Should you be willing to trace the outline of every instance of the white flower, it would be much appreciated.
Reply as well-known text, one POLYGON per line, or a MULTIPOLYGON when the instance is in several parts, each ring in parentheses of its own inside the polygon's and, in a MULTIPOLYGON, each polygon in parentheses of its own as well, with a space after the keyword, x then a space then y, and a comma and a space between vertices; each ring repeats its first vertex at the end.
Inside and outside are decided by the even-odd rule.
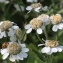
POLYGON ((21 39, 21 30, 18 26, 14 25, 16 26, 11 26, 13 27, 9 28, 8 35, 10 38, 10 40, 15 42, 17 39, 21 39))
POLYGON ((53 15, 49 18, 51 19, 51 23, 53 24, 52 30, 55 32, 59 31, 57 30, 59 29, 63 29, 62 16, 59 14, 55 14, 57 15, 53 15))
POLYGON ((30 33, 32 30, 32 29, 36 30, 38 34, 40 34, 44 31, 42 30, 46 27, 43 25, 42 26, 42 21, 38 20, 37 18, 33 18, 30 22, 29 24, 25 25, 25 29, 27 30, 26 33, 30 33))
POLYGON ((25 0, 28 2, 32 2, 30 3, 34 2, 37 2, 39 0, 25 0))
POLYGON ((30 10, 33 10, 37 12, 40 12, 40 10, 42 7, 43 6, 39 3, 34 3, 36 4, 33 4, 27 7, 26 10, 30 11, 28 13, 32 11, 30 10))
POLYGON ((27 49, 25 44, 21 44, 19 41, 19 43, 13 42, 9 42, 8 46, 6 47, 8 48, 2 49, 1 50, 1 54, 3 55, 2 58, 4 61, 9 55, 9 60, 13 62, 16 60, 19 61, 20 60, 24 60, 25 57, 26 59, 28 55, 29 54, 25 53, 29 51, 28 47, 27 49))
POLYGON ((44 25, 48 25, 50 22, 50 17, 46 14, 42 14, 38 16, 37 19, 42 21, 44 25))
POLYGON ((62 52, 63 48, 63 46, 59 46, 57 41, 51 40, 47 40, 46 39, 45 44, 40 44, 37 46, 41 46, 45 45, 46 46, 42 48, 41 51, 43 53, 47 53, 45 54, 51 55, 52 53, 61 52, 62 52))
POLYGON ((24 6, 20 5, 20 8, 18 4, 14 4, 14 8, 15 7, 17 11, 22 11, 20 10, 24 11, 24 9, 25 11, 24 6))
MULTIPOLYGON (((0 39, 4 38, 2 37, 7 37, 7 32, 10 27, 13 27, 11 26, 15 23, 13 22, 7 21, 3 21, 1 22, 0 23, 0 39)), ((10 33, 13 33, 9 35, 11 35, 14 33, 12 32, 10 33)))
POLYGON ((0 0, 0 3, 3 3, 8 4, 10 2, 7 0, 0 0))

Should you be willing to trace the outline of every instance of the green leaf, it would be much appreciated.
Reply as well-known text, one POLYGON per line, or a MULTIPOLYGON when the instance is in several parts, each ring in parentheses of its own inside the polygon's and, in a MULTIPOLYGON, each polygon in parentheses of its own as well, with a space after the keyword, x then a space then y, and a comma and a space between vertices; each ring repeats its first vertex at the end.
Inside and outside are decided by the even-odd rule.
POLYGON ((29 46, 29 51, 28 55, 29 53, 28 58, 26 63, 44 63, 39 57, 35 51, 37 51, 38 53, 38 51, 37 47, 33 44, 31 44, 33 43, 29 44, 28 48, 29 46))

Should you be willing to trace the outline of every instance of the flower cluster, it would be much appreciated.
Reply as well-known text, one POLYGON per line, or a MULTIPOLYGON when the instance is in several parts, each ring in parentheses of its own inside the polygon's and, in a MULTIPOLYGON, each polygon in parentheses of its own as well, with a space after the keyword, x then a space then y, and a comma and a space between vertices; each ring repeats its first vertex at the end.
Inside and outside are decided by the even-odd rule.
MULTIPOLYGON (((27 34, 31 32, 33 28, 34 31, 35 29, 38 34, 42 34, 43 32, 43 31, 47 25, 52 24, 53 25, 52 30, 55 32, 59 30, 57 29, 63 29, 62 16, 59 14, 52 15, 50 16, 46 14, 42 14, 37 17, 32 19, 29 23, 30 24, 25 25, 26 32, 27 34)), ((42 54, 43 53, 47 53, 45 54, 51 55, 52 53, 61 52, 63 50, 63 46, 59 46, 59 45, 58 41, 52 40, 47 40, 45 41, 44 39, 45 43, 46 44, 40 44, 37 46, 45 46, 45 47, 41 49, 42 54)))
POLYGON ((40 3, 36 3, 32 4, 25 9, 29 11, 28 13, 32 11, 30 10, 33 10, 37 12, 40 12, 42 10, 47 11, 48 9, 48 7, 46 6, 43 7, 40 3))
POLYGON ((36 30, 38 34, 40 34, 44 31, 41 30, 44 30, 45 26, 49 24, 50 22, 50 17, 48 15, 44 14, 41 14, 43 15, 39 15, 37 18, 33 18, 30 22, 29 24, 25 25, 25 29, 27 29, 26 33, 30 33, 32 30, 32 29, 36 30))
MULTIPOLYGON (((42 44, 37 45, 39 46, 43 46, 41 47, 41 51, 39 52, 43 53, 47 53, 45 54, 50 55, 54 53, 61 52, 63 51, 63 46, 59 45, 59 39, 57 42, 58 36, 57 38, 56 34, 54 38, 51 38, 54 40, 50 40, 52 39, 48 37, 47 33, 49 33, 49 28, 50 30, 52 26, 52 31, 57 32, 58 30, 62 30, 63 28, 63 22, 61 14, 55 14, 51 15, 47 13, 46 12, 45 13, 41 13, 41 16, 39 12, 42 11, 44 12, 44 11, 48 11, 49 12, 48 6, 44 6, 44 8, 41 3, 37 3, 38 0, 26 0, 26 2, 28 2, 32 3, 30 6, 26 7, 26 9, 28 12, 29 14, 31 11, 35 11, 33 12, 36 13, 37 17, 32 18, 29 22, 29 23, 24 25, 23 33, 20 27, 19 29, 19 25, 18 27, 17 24, 8 20, 4 21, 1 21, 0 24, 0 39, 4 39, 6 41, 2 44, 2 48, 0 50, 1 56, 2 54, 2 59, 4 60, 8 58, 9 58, 9 60, 13 62, 21 60, 25 60, 23 59, 27 58, 28 54, 26 53, 30 50, 26 47, 25 43, 22 43, 22 38, 24 41, 24 36, 26 40, 27 36, 27 34, 31 33, 31 32, 35 34, 34 38, 33 36, 33 39, 31 35, 32 40, 37 39, 35 38, 39 38, 35 41, 37 41, 37 44, 39 40, 42 44), (38 34, 43 34, 42 38, 44 36, 45 36, 46 40, 42 39, 41 41, 41 35, 38 34), (32 32, 34 30, 37 32, 32 32), (6 39, 6 38, 8 38, 7 42, 6 39), (42 43, 44 40, 44 44, 42 43), (44 34, 43 33, 44 31, 44 34)), ((14 4, 13 3, 13 1, 9 7, 12 5, 13 5, 14 5, 14 6, 16 10, 17 11, 22 12, 20 11, 25 11, 25 6, 23 5, 24 6, 20 5, 24 3, 15 2, 14 4)), ((6 3, 3 5, 7 4, 11 1, 5 0, 0 0, 0 3, 6 3)), ((29 15, 24 15, 25 20, 24 18, 25 21, 26 19, 28 16, 29 15)), ((12 13, 11 16, 11 18, 13 14, 14 16, 14 13, 12 13)), ((32 50, 31 52, 33 51, 35 53, 32 49, 33 48, 29 48, 32 50)), ((4 10, 5 8, 2 8, 4 12, 4 10)), ((10 9, 8 8, 6 12, 10 9)), ((4 6, 6 7, 8 5, 4 6)), ((23 12, 22 14, 24 14, 23 12)), ((6 15, 5 13, 4 15, 6 15)))
POLYGON ((1 38, 9 36, 11 41, 16 41, 17 39, 18 37, 18 39, 21 38, 21 29, 13 22, 6 20, 8 21, 4 21, 0 22, 0 39, 3 39, 1 38))
POLYGON ((28 54, 27 53, 25 53, 29 51, 28 47, 27 49, 25 44, 21 44, 20 42, 16 43, 18 42, 8 42, 8 44, 6 48, 5 49, 1 49, 1 54, 3 55, 2 58, 4 60, 9 56, 10 56, 9 59, 10 61, 14 62, 15 60, 19 61, 20 60, 24 60, 22 59, 27 58, 28 54))
POLYGON ((1 54, 3 55, 2 58, 4 60, 9 56, 10 56, 9 59, 10 61, 14 62, 15 60, 19 61, 20 60, 24 60, 22 59, 27 58, 28 54, 27 53, 25 53, 29 51, 28 47, 27 49, 25 44, 21 44, 20 40, 21 40, 22 37, 21 36, 22 32, 20 28, 13 22, 6 20, 8 21, 4 21, 0 22, 0 39, 3 39, 3 37, 9 37, 11 42, 4 42, 2 45, 1 54), (17 42, 16 43, 16 41, 17 41, 17 42))

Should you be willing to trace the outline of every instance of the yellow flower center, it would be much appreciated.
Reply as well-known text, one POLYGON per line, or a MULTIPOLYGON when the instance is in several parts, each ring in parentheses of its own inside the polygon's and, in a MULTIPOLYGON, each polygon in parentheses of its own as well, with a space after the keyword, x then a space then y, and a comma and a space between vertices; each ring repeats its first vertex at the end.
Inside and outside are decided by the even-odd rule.
POLYGON ((41 21, 36 18, 35 18, 31 20, 30 23, 32 29, 36 29, 40 27, 42 25, 42 21, 41 21))
POLYGON ((45 44, 46 47, 51 47, 52 48, 58 46, 58 43, 56 41, 52 40, 47 40, 45 44))
POLYGON ((41 7, 43 6, 39 3, 34 3, 36 4, 32 4, 31 7, 34 9, 40 7, 41 7))
POLYGON ((10 43, 8 46, 8 50, 9 54, 14 54, 15 55, 19 53, 20 53, 21 49, 21 47, 18 43, 14 42, 10 43))
POLYGON ((2 31, 4 31, 11 27, 12 25, 13 24, 9 21, 3 21, 3 22, 0 27, 2 31))
POLYGON ((53 15, 49 18, 51 18, 51 22, 52 24, 56 24, 60 23, 62 19, 61 15, 57 14, 55 15, 53 15))

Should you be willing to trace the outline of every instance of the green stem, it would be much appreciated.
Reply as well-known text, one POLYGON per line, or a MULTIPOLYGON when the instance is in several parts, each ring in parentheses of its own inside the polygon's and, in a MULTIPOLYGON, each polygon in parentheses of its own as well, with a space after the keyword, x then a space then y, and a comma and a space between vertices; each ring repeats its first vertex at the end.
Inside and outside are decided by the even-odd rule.
POLYGON ((53 63, 52 55, 48 55, 46 58, 46 62, 44 63, 53 63))
POLYGON ((38 34, 37 35, 37 31, 36 33, 37 37, 40 42, 43 43, 38 34))
POLYGON ((56 37, 56 42, 58 39, 58 32, 57 30, 56 37))
POLYGON ((46 29, 44 29, 44 33, 47 40, 48 39, 48 35, 46 29))

